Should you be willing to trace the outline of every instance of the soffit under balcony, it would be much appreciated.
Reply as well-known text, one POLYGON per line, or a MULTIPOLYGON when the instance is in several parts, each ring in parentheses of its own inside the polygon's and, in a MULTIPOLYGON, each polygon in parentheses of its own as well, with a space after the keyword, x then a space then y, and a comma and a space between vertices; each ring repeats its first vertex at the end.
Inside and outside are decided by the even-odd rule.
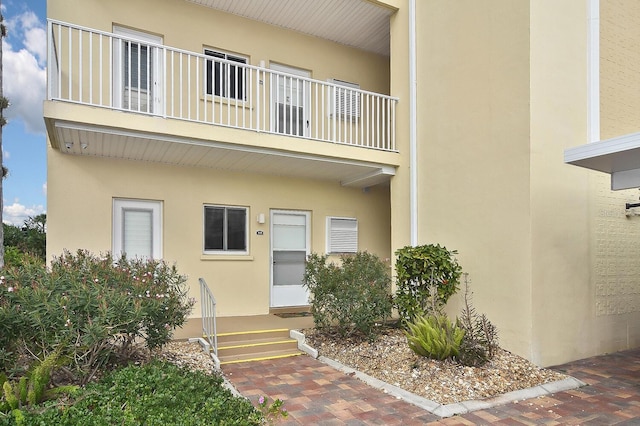
POLYGON ((342 44, 389 57, 390 47, 390 17, 396 10, 386 5, 369 0, 186 0, 232 14, 336 42, 342 44))
POLYGON ((57 120, 48 120, 47 125, 52 147, 64 154, 115 159, 121 159, 146 163, 157 163, 187 167, 202 167, 241 173, 263 174, 281 176, 298 179, 313 179, 337 182, 343 186, 365 188, 388 182, 395 174, 396 166, 389 164, 383 164, 266 148, 236 145, 228 143, 149 133, 57 120))

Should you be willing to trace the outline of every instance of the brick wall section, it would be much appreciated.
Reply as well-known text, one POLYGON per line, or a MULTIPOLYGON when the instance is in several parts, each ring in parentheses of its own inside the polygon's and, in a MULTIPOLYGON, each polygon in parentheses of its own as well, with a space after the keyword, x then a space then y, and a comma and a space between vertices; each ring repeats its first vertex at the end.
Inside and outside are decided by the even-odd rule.
MULTIPOLYGON (((625 214, 625 202, 638 202, 639 190, 610 191, 610 176, 594 172, 590 174, 591 197, 590 201, 591 233, 591 277, 594 294, 595 314, 598 322, 606 323, 617 337, 617 341, 606 344, 604 350, 622 349, 640 344, 640 330, 636 326, 640 311, 640 216, 625 214)), ((640 131, 640 3, 636 0, 600 0, 600 82, 601 140, 640 131)))

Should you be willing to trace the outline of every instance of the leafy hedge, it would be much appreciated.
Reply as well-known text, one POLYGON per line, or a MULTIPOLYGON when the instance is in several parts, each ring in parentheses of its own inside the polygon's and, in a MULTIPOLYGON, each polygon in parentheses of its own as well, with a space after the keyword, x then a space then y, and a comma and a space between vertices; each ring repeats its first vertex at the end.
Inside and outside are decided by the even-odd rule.
POLYGON ((133 342, 141 343, 150 348, 162 346, 170 340, 173 330, 184 323, 195 301, 187 299, 184 276, 179 274, 176 267, 157 260, 129 260, 125 258, 115 259, 108 255, 96 257, 83 249, 74 254, 67 252, 52 261, 49 270, 40 262, 28 262, 18 267, 7 267, 0 278, 0 349, 0 371, 8 371, 17 352, 25 353, 41 359, 62 347, 61 357, 71 359, 66 371, 81 383, 85 383, 114 356, 125 360, 130 356, 133 342))
POLYGON ((168 425, 196 426, 213 425, 261 425, 262 414, 254 408, 248 400, 234 396, 229 390, 223 387, 220 376, 194 372, 165 362, 155 361, 143 366, 130 366, 111 373, 98 382, 89 384, 74 397, 75 402, 71 405, 58 402, 49 404, 41 409, 21 412, 17 423, 15 415, 0 416, 0 426, 21 424, 26 426, 37 425, 84 426, 135 425, 161 426, 168 425))
POLYGON ((334 329, 342 336, 360 333, 370 338, 376 337, 379 323, 390 317, 392 308, 391 292, 391 281, 387 266, 376 255, 365 252, 359 252, 353 255, 342 255, 340 265, 328 261, 328 257, 312 253, 307 260, 303 282, 312 294, 311 306, 316 329, 323 330, 334 329))

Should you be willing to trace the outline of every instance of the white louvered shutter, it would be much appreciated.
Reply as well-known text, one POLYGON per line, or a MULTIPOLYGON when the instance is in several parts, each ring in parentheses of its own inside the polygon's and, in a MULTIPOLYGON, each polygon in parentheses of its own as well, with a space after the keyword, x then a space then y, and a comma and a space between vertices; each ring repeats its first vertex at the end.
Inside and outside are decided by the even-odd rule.
POLYGON ((358 251, 358 226, 357 219, 353 218, 347 218, 329 217, 327 221, 328 238, 327 245, 327 253, 354 253, 358 251))

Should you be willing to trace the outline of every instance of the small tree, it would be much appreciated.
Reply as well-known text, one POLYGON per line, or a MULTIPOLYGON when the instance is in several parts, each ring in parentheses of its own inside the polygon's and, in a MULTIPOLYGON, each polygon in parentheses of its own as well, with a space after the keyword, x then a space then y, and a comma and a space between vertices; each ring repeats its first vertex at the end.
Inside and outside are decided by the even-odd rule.
POLYGON ((397 288, 394 303, 402 320, 407 323, 417 317, 425 314, 430 306, 434 301, 429 288, 435 286, 437 290, 437 304, 444 305, 452 295, 457 292, 462 270, 454 256, 457 252, 448 250, 444 247, 429 244, 415 247, 408 246, 396 251, 396 262, 397 288))

